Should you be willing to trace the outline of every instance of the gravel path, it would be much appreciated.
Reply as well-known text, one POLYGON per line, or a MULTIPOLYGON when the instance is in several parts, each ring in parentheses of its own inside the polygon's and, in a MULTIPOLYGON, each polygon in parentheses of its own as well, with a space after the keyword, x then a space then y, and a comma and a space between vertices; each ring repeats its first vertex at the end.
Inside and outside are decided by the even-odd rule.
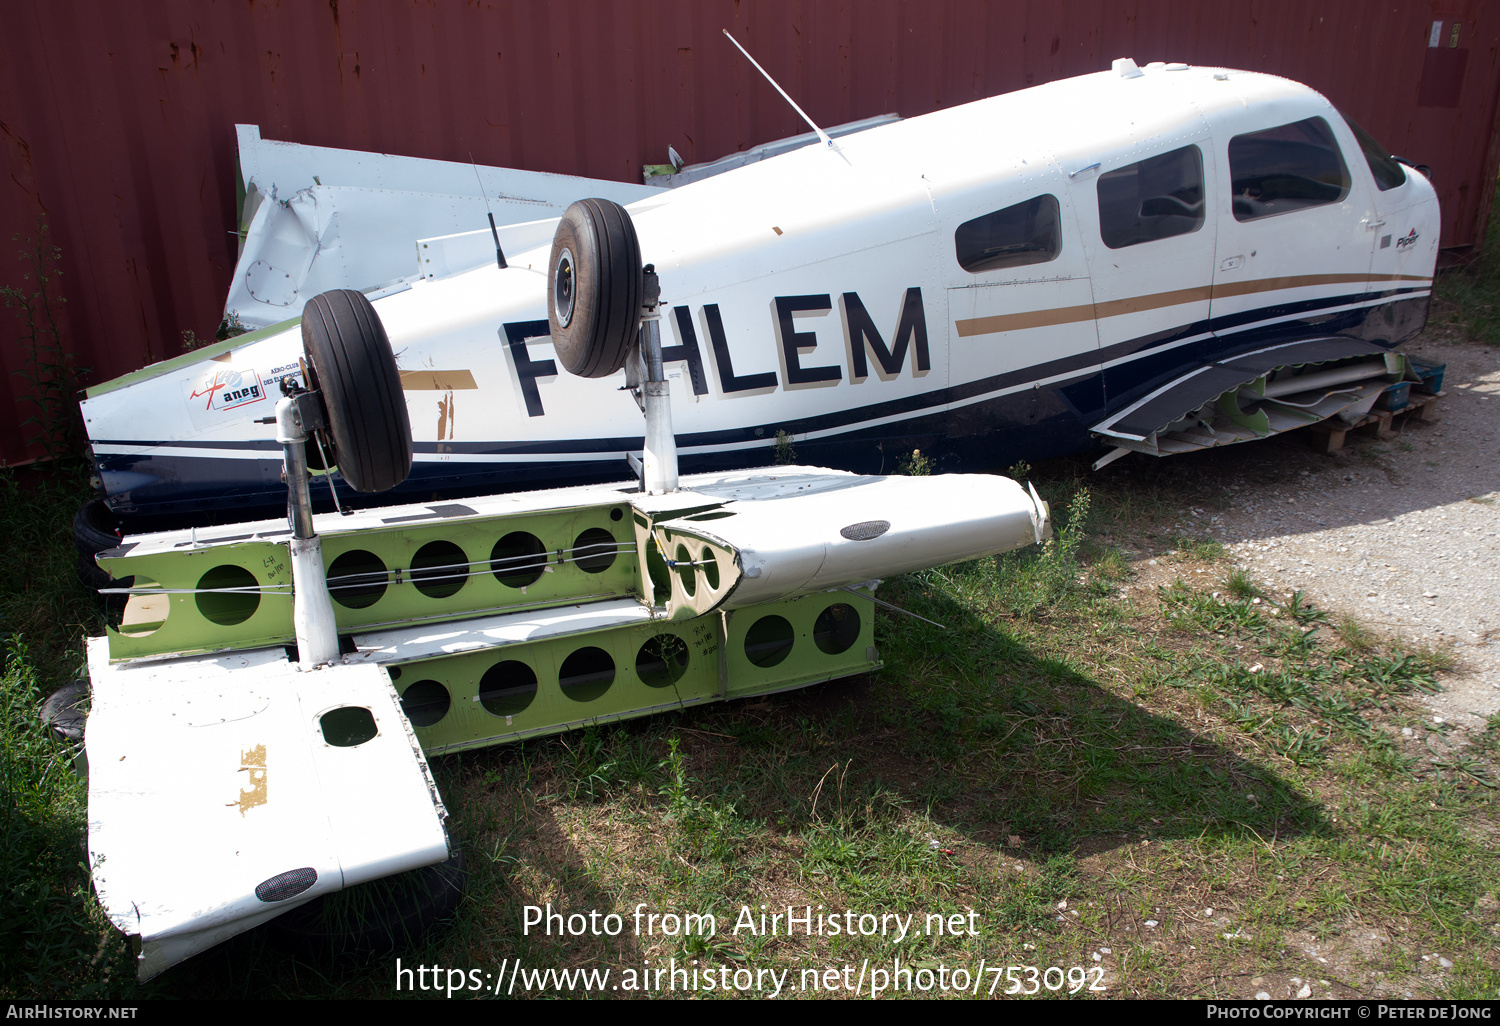
POLYGON ((1398 437, 1386 441, 1351 435, 1345 449, 1329 455, 1315 453, 1298 434, 1180 458, 1189 494, 1202 497, 1171 530, 1218 539, 1259 584, 1285 592, 1301 589, 1318 605, 1415 646, 1450 648, 1459 665, 1441 680, 1446 691, 1427 700, 1435 716, 1463 727, 1482 727, 1485 718, 1500 711, 1500 350, 1476 344, 1438 341, 1433 329, 1405 351, 1448 365, 1437 423, 1407 422, 1398 437))

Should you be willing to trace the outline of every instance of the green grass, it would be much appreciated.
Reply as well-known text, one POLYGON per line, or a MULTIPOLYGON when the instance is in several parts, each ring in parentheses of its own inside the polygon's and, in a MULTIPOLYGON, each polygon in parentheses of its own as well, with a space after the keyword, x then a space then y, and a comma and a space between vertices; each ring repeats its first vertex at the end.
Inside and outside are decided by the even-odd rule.
POLYGON ((123 939, 108 927, 90 896, 87 867, 79 845, 85 823, 86 790, 73 770, 71 748, 46 736, 36 713, 46 685, 27 645, 16 635, 9 636, 0 655, 0 864, 8 868, 3 886, 4 915, 0 917, 0 993, 8 997, 98 998, 112 994, 120 977, 129 978, 130 970, 123 939))
MULTIPOLYGON (((699 969, 790 971, 905 961, 914 966, 1104 966, 1109 995, 1244 997, 1248 979, 1327 979, 1339 997, 1383 993, 1496 998, 1500 974, 1491 927, 1500 881, 1494 829, 1500 718, 1471 740, 1433 724, 1416 699, 1440 685, 1444 653, 1401 651, 1331 618, 1300 595, 1266 595, 1244 574, 1197 586, 1170 578, 1223 555, 1217 544, 1155 529, 1181 500, 1168 472, 1153 467, 1134 491, 1100 478, 1090 490, 1071 463, 1031 475, 1057 515, 1055 539, 1040 548, 911 574, 884 584, 881 597, 945 627, 892 613, 879 622, 880 672, 755 701, 706 708, 433 760, 433 771, 469 861, 470 887, 456 923, 399 953, 409 963, 493 970, 517 958, 529 969, 608 968, 614 973, 697 959, 699 969), (839 914, 975 916, 975 933, 811 937, 732 929, 763 906, 839 914), (528 904, 620 915, 627 926, 619 936, 552 936, 520 929, 528 904), (629 923, 635 910, 715 916, 716 933, 636 933, 629 923), (1124 591, 1149 554, 1172 547, 1164 587, 1124 591), (1437 951, 1456 964, 1441 974, 1419 956, 1437 951), (1309 937, 1333 965, 1309 961, 1309 937), (1372 948, 1372 928, 1400 939, 1372 948)), ((13 482, 0 497, 16 532, 31 531, 24 575, 8 575, 0 609, 28 632, 6 655, 6 864, 35 867, 8 884, 0 994, 55 995, 386 998, 393 994, 393 960, 327 961, 280 948, 259 929, 198 956, 144 987, 134 984, 125 947, 89 898, 80 848, 83 792, 63 748, 42 736, 31 711, 38 696, 77 673, 79 636, 97 622, 74 583, 65 523, 77 494, 60 485, 24 488, 13 482)))
POLYGON ((1466 266, 1454 267, 1440 271, 1435 282, 1433 321, 1452 323, 1460 329, 1460 336, 1487 345, 1500 345, 1500 217, 1491 216, 1483 245, 1476 259, 1466 266))
POLYGON ((90 896, 87 867, 81 845, 85 820, 86 790, 73 765, 74 749, 46 735, 37 715, 42 698, 82 673, 81 637, 99 623, 74 572, 76 558, 71 542, 71 517, 85 494, 75 467, 45 472, 0 472, 0 525, 9 540, 0 557, 0 668, 0 866, 6 866, 0 917, 0 995, 11 997, 102 997, 115 992, 132 974, 123 939, 107 923, 90 896))

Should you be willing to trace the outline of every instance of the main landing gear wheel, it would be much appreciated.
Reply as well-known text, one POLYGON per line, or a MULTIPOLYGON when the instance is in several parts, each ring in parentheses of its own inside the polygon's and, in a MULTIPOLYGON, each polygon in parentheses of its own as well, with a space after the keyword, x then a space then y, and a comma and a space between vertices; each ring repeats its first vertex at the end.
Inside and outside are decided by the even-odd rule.
POLYGON ((84 504, 73 517, 73 533, 78 557, 79 576, 82 582, 93 589, 109 587, 113 579, 97 565, 94 558, 97 553, 118 547, 121 543, 113 513, 102 499, 93 499, 84 504))
MULTIPOLYGON (((121 544, 121 537, 117 530, 115 516, 103 499, 93 499, 83 505, 73 519, 74 542, 78 555, 78 579, 93 592, 108 588, 125 588, 133 585, 133 576, 117 581, 100 567, 95 558, 96 554, 116 548, 121 544)), ((106 609, 117 614, 124 609, 127 598, 124 594, 100 596, 106 609)))
POLYGON ((304 307, 301 328, 308 366, 309 387, 321 390, 332 449, 328 457, 351 488, 365 493, 385 491, 403 482, 410 473, 413 447, 409 419, 400 377, 385 329, 368 298, 354 290, 333 290, 314 297, 304 307))
POLYGON ((606 377, 622 368, 637 337, 643 293, 642 263, 639 243, 631 218, 622 205, 603 199, 585 199, 573 203, 564 214, 553 239, 548 284, 548 310, 550 329, 558 359, 568 373, 589 378, 606 377))

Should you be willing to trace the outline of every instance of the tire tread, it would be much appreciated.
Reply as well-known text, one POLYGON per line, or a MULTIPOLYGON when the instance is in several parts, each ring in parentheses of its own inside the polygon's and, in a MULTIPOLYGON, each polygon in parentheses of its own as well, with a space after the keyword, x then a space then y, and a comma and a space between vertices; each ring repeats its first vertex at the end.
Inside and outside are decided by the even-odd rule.
POLYGON ((309 300, 303 313, 302 336, 316 386, 322 391, 333 449, 332 457, 345 481, 358 492, 388 491, 405 480, 411 470, 412 451, 410 424, 399 374, 386 332, 369 300, 360 291, 332 289, 309 300))
MULTIPOLYGON (((567 328, 552 323, 552 335, 560 363, 570 373, 589 378, 609 376, 622 368, 636 339, 643 289, 639 242, 628 212, 619 203, 595 198, 579 200, 570 206, 559 224, 552 251, 553 268, 564 246, 572 250, 575 262, 575 312, 567 328)), ((552 285, 549 281, 549 317, 552 306, 552 285)))

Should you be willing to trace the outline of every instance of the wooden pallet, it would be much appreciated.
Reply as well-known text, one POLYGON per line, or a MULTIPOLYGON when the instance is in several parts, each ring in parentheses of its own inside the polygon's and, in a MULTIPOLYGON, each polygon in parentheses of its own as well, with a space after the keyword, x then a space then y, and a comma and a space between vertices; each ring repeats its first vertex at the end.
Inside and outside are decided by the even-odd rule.
POLYGON ((1309 426, 1305 437, 1317 452, 1330 453, 1344 448, 1348 434, 1355 432, 1382 439, 1394 438, 1404 427, 1404 421, 1409 419, 1424 422, 1436 421, 1439 417, 1437 401, 1447 393, 1441 392, 1435 394, 1412 394, 1407 405, 1397 411, 1374 410, 1353 424, 1334 418, 1309 426))

